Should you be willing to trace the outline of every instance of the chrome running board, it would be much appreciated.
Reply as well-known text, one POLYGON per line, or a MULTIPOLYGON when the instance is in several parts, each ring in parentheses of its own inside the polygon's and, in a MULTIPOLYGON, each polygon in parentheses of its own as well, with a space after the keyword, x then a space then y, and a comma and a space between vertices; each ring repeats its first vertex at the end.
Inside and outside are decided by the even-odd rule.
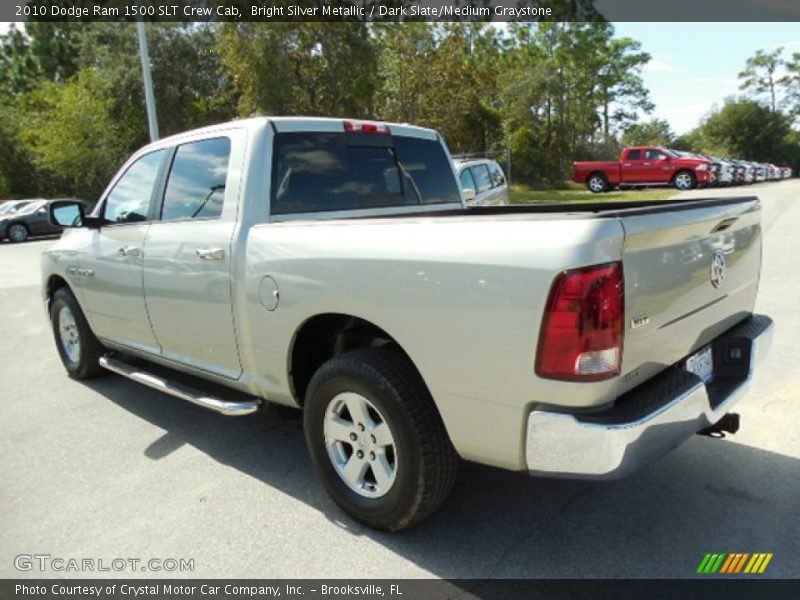
POLYGON ((99 365, 108 370, 151 388, 224 415, 231 416, 241 416, 250 414, 258 410, 261 404, 261 400, 255 397, 247 401, 227 401, 210 395, 145 371, 115 358, 104 356, 99 359, 99 365))

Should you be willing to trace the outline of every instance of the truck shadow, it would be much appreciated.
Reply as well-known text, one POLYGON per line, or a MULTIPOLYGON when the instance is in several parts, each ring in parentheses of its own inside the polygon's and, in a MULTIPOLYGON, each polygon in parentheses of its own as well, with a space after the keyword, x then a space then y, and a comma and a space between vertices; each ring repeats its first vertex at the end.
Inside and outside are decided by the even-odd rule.
POLYGON ((328 497, 316 477, 306 451, 299 412, 269 406, 258 415, 240 419, 221 417, 113 375, 88 382, 90 387, 124 409, 166 431, 163 436, 142 450, 151 460, 161 460, 185 444, 316 509, 352 535, 367 537, 441 578, 618 577, 691 577, 706 552, 774 552, 768 576, 797 577, 796 560, 800 553, 800 515, 800 460, 725 440, 695 437, 653 466, 623 481, 597 482, 540 479, 463 462, 453 494, 438 513, 412 530, 396 534, 375 532, 349 519, 328 497))

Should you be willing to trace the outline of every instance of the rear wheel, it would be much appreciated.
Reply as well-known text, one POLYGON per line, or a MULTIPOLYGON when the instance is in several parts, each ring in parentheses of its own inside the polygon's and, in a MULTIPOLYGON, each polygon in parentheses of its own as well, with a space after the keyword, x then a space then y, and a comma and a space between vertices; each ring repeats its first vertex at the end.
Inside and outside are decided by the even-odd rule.
POLYGON ((596 193, 600 193, 605 192, 608 188, 608 183, 606 178, 603 174, 599 173, 594 173, 588 178, 587 183, 587 187, 591 192, 596 193))
POLYGON ((26 225, 22 223, 13 223, 8 227, 7 231, 7 235, 10 241, 17 243, 19 242, 23 242, 28 239, 29 235, 29 231, 26 225))
POLYGON ((62 362, 70 377, 77 379, 86 379, 96 376, 103 371, 98 362, 105 350, 91 331, 82 311, 71 291, 63 286, 56 291, 51 302, 50 315, 52 327, 57 348, 62 362))
POLYGON ((674 178, 673 183, 676 189, 683 191, 693 189, 696 185, 696 178, 692 172, 683 170, 677 173, 674 178))
POLYGON ((312 378, 306 396, 304 423, 307 444, 313 461, 324 486, 335 502, 352 517, 373 528, 395 531, 410 527, 436 510, 447 497, 455 481, 458 459, 428 392, 418 373, 402 353, 389 349, 368 348, 340 355, 323 364, 312 378))

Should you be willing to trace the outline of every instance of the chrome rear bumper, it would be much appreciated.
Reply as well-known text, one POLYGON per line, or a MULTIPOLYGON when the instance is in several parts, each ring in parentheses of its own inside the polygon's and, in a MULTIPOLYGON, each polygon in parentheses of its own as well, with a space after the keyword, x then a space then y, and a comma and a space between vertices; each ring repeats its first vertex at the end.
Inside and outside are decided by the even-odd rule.
POLYGON ((755 367, 767 354, 771 345, 774 326, 771 318, 761 315, 753 315, 713 341, 715 380, 707 385, 698 377, 677 366, 671 367, 648 382, 620 397, 612 407, 592 414, 567 414, 535 410, 530 413, 527 424, 526 459, 529 472, 537 476, 597 479, 616 479, 624 477, 662 456, 699 431, 716 423, 745 393, 752 379, 755 367), (733 348, 740 348, 741 359, 732 359, 733 348))

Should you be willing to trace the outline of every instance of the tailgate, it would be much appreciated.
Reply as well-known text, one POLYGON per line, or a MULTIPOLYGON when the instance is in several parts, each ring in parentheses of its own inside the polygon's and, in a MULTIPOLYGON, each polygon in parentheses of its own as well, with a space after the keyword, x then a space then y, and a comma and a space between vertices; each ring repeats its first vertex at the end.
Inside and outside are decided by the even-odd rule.
POLYGON ((626 391, 668 366, 674 364, 700 348, 750 314, 753 310, 757 291, 761 260, 760 204, 757 197, 714 201, 687 201, 686 206, 676 205, 619 213, 625 232, 623 263, 625 282, 626 319, 620 391, 626 391))

